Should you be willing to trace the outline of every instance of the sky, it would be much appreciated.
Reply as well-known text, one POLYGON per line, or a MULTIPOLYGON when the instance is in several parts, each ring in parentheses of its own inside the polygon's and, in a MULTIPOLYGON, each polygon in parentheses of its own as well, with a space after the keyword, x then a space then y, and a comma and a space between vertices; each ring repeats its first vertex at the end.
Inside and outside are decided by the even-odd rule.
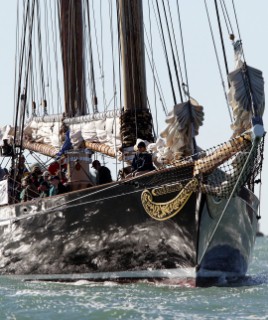
MULTIPOLYGON (((185 48, 187 59, 188 74, 191 94, 204 107, 205 117, 204 126, 200 130, 197 140, 198 145, 205 149, 228 140, 231 136, 230 121, 225 101, 211 41, 203 0, 182 0, 181 5, 181 13, 183 21, 185 48)), ((268 5, 268 0, 235 0, 240 33, 242 37, 247 64, 263 71, 264 79, 268 79, 268 21, 267 17, 268 5)), ((0 126, 13 123, 14 90, 15 48, 16 7, 18 0, 1 0, 0 21, 1 21, 0 36, 1 45, 0 54, 0 89, 1 109, 0 126)), ((268 199, 267 195, 268 183, 268 150, 266 146, 264 157, 264 165, 262 175, 261 201, 260 212, 262 218, 260 222, 260 230, 268 236, 268 199)), ((264 115, 264 129, 268 127, 267 109, 264 115)), ((265 80, 265 91, 268 92, 268 82, 265 80)), ((215 1, 207 0, 210 6, 215 1)), ((225 0, 226 3, 231 4, 232 0, 225 0)), ((230 52, 231 44, 226 50, 230 52)), ((171 5, 174 0, 170 0, 171 5)), ((158 48, 154 48, 156 53, 158 48)), ((232 63, 229 68, 232 69, 232 63)))

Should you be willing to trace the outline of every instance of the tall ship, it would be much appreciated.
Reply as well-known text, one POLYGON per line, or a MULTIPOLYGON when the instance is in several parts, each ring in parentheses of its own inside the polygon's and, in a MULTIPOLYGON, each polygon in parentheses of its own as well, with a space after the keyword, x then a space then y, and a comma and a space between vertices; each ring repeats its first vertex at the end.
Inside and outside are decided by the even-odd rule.
MULTIPOLYGON (((262 170, 265 133, 262 118, 264 107, 264 83, 262 72, 247 64, 236 18, 236 11, 220 1, 204 5, 216 57, 222 78, 224 95, 229 109, 232 134, 219 144, 204 150, 198 143, 197 136, 203 123, 205 108, 194 98, 187 72, 187 54, 191 49, 183 34, 183 2, 129 0, 101 1, 71 0, 48 1, 28 0, 18 3, 14 123, 1 128, 0 135, 2 163, 6 163, 6 169, 1 168, 0 227, 0 274, 19 276, 25 279, 64 281, 78 280, 127 282, 136 281, 149 281, 200 286, 222 279, 237 279, 246 275, 254 247, 259 217, 259 200, 254 193, 262 170), (112 173, 112 179, 100 180, 105 163, 112 173), (232 52, 231 68, 225 44, 226 37, 232 52), (55 179, 62 182, 65 190, 61 192, 53 184, 55 179), (41 185, 50 188, 47 194, 41 191, 41 185), (27 166, 28 159, 34 159, 35 165, 27 166), (212 27, 212 13, 217 25, 212 27), (220 43, 221 51, 216 49, 216 43, 220 43), (51 178, 43 184, 46 174, 51 178), (162 118, 163 129, 158 133, 162 118)), ((206 74, 197 74, 201 81, 206 81, 206 74)))

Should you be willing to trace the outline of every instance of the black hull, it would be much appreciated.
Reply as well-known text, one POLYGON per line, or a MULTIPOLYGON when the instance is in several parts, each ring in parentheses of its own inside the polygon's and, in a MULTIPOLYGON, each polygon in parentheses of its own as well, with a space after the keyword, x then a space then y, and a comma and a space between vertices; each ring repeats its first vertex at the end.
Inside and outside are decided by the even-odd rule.
POLYGON ((258 225, 257 211, 259 202, 255 196, 251 192, 246 189, 242 189, 239 196, 233 198, 225 213, 222 217, 220 215, 226 205, 226 201, 212 197, 208 197, 205 204, 200 225, 199 257, 198 258, 199 264, 198 277, 203 279, 216 277, 226 277, 232 278, 245 276, 250 262, 257 233, 258 225))
MULTIPOLYGON (((0 258, 0 274, 5 275, 24 275, 26 279, 60 280, 64 281, 84 278, 96 281, 111 280, 124 282, 145 279, 152 281, 169 281, 178 283, 184 279, 196 279, 208 276, 208 271, 213 273, 242 275, 246 272, 255 239, 256 212, 252 209, 255 198, 250 200, 248 192, 233 199, 230 208, 221 220, 210 244, 207 246, 208 236, 213 230, 219 218, 218 212, 224 203, 211 205, 212 198, 204 195, 201 202, 200 211, 196 210, 196 194, 193 193, 181 211, 171 218, 164 221, 153 220, 145 211, 141 201, 141 194, 147 179, 140 176, 136 183, 112 183, 106 186, 87 189, 49 198, 37 200, 12 206, 0 207, 0 241, 1 245, 0 258), (223 263, 228 258, 228 264, 223 263), (235 261, 231 265, 229 261, 235 261), (202 255, 202 260, 198 261, 202 255)), ((161 202, 168 201, 173 197, 175 193, 166 193, 160 197, 161 202)), ((159 185, 150 184, 150 189, 159 185)))

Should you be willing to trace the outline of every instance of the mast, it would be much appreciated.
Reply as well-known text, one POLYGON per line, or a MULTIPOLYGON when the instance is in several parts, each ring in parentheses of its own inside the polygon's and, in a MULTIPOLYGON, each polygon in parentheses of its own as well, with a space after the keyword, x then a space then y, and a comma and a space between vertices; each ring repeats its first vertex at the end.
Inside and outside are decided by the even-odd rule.
MULTIPOLYGON (((61 26, 62 58, 63 62, 64 78, 65 106, 65 112, 67 117, 71 118, 75 116, 86 115, 85 82, 84 59, 83 29, 82 0, 60 0, 61 26)), ((91 186, 92 184, 89 174, 89 163, 91 163, 91 152, 87 152, 84 150, 69 150, 66 154, 66 160, 70 186, 70 190, 77 190, 86 187, 91 186)))
POLYGON ((86 113, 85 92, 84 58, 83 51, 83 30, 82 7, 82 0, 60 0, 60 24, 61 32, 62 54, 64 78, 65 109, 66 117, 72 117, 76 115, 83 115, 86 113))
POLYGON ((143 26, 142 0, 133 1, 120 0, 120 9, 121 45, 123 69, 124 84, 124 90, 125 94, 124 99, 124 105, 126 110, 133 110, 136 106, 142 109, 146 109, 146 88, 145 65, 144 43, 143 26))
POLYGON ((122 129, 121 127, 123 145, 127 147, 132 146, 136 143, 137 138, 143 139, 149 141, 153 141, 152 130, 152 120, 151 115, 147 107, 147 97, 146 82, 145 59, 144 40, 143 27, 143 15, 142 0, 138 0, 134 1, 130 0, 119 0, 119 14, 120 36, 121 50, 123 70, 124 106, 124 112, 122 115, 122 129))

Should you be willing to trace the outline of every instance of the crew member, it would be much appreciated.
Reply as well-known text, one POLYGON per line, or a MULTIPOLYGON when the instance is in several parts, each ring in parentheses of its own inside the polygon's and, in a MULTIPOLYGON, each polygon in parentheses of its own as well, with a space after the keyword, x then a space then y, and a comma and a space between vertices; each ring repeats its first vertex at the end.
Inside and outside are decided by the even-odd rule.
POLYGON ((103 166, 102 167, 100 163, 98 160, 94 160, 92 163, 92 167, 96 170, 96 184, 100 184, 99 185, 107 183, 112 182, 111 172, 110 171, 107 167, 103 166))
POLYGON ((132 176, 138 176, 151 171, 154 170, 155 170, 152 159, 152 155, 146 151, 146 147, 145 142, 141 141, 142 142, 139 142, 137 146, 138 150, 134 157, 132 161, 132 176))

